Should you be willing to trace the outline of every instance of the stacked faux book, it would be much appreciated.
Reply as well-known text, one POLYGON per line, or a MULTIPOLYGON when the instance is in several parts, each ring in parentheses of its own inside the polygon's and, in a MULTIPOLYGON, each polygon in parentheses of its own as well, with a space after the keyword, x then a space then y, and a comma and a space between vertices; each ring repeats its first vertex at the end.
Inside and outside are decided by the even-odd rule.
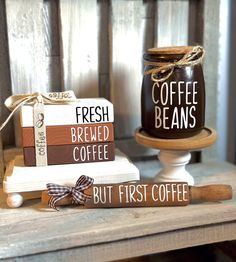
POLYGON ((140 180, 139 170, 129 161, 125 155, 115 148, 113 124, 114 120, 114 111, 112 103, 105 99, 101 98, 93 99, 79 99, 75 102, 68 104, 44 104, 44 113, 40 118, 44 123, 46 130, 46 135, 39 132, 35 139, 35 125, 40 125, 40 123, 35 123, 33 113, 34 105, 30 104, 22 106, 21 115, 23 156, 18 156, 8 164, 5 175, 3 184, 4 192, 8 194, 7 202, 10 207, 19 207, 23 202, 22 192, 40 191, 45 190, 47 183, 55 183, 61 185, 69 185, 73 186, 81 175, 86 175, 92 177, 95 183, 105 184, 110 183, 119 183, 140 180), (41 153, 46 155, 47 159, 47 165, 36 165, 36 155, 41 153))
MULTIPOLYGON (((44 105, 44 122, 46 126, 47 160, 48 165, 67 164, 109 161, 114 160, 115 156, 114 134, 113 130, 114 114, 113 105, 108 100, 101 98, 92 99, 81 99, 74 103, 61 105, 44 105)), ((34 131, 33 114, 33 105, 23 105, 21 112, 22 139, 24 158, 24 162, 26 166, 35 166, 36 164, 34 131)), ((38 149, 42 144, 42 151, 45 138, 40 136, 36 142, 38 149)))

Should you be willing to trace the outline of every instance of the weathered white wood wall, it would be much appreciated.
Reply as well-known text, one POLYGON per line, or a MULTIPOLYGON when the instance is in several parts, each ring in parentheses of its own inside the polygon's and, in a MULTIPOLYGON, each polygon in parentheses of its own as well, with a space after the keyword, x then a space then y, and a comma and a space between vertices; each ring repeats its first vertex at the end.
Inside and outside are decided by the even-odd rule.
POLYGON ((61 41, 61 48, 62 78, 62 88, 66 90, 70 89, 74 90, 76 95, 79 97, 98 97, 98 47, 98 6, 96 0, 59 0, 59 14, 61 41))
MULTIPOLYGON (((115 131, 117 139, 125 139, 133 137, 134 129, 140 125, 140 95, 143 65, 142 60, 142 55, 147 48, 155 46, 201 44, 206 48, 206 59, 204 65, 207 96, 207 126, 216 127, 217 75, 219 12, 220 0, 144 0, 109 0, 10 0, 0 1, 0 59, 0 77, 1 121, 8 115, 3 105, 4 99, 11 94, 62 90, 73 89, 78 97, 89 97, 104 96, 112 101, 115 107, 115 131)), ((3 147, 15 144, 13 127, 11 123, 2 133, 3 147)), ((216 150, 212 149, 206 153, 212 157, 216 157, 216 150)), ((16 145, 19 137, 16 133, 16 145)))

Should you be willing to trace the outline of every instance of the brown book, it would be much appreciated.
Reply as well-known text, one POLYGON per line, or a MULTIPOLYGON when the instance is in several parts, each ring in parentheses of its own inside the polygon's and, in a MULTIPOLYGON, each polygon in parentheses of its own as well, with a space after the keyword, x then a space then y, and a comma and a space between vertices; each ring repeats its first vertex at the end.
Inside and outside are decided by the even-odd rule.
MULTIPOLYGON (((108 161, 113 161, 115 158, 115 146, 114 142, 110 142, 106 143, 98 143, 88 144, 66 145, 61 145, 47 146, 47 151, 48 165, 66 164, 83 163, 93 162, 108 161)), ((27 147, 23 148, 24 160, 25 166, 36 166, 35 151, 34 147, 27 147)))
MULTIPOLYGON (((109 142, 114 141, 113 123, 100 123, 102 124, 97 123, 97 124, 70 125, 50 126, 46 126, 46 135, 47 145, 64 145, 77 144, 94 143, 109 142)), ((22 130, 22 143, 23 147, 35 147, 34 131, 33 127, 23 127, 22 130)))

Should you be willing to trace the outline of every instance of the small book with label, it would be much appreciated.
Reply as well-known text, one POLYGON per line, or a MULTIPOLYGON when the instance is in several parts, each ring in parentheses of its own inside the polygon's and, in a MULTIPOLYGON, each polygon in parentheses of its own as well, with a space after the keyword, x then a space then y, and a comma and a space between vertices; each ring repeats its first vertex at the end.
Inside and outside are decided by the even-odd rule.
MULTIPOLYGON (((72 125, 50 126, 46 126, 46 137, 47 145, 69 145, 78 144, 95 143, 110 142, 114 141, 113 123, 98 123, 96 124, 86 124, 72 125)), ((23 147, 35 147, 34 128, 32 127, 24 127, 22 130, 22 143, 23 147)))
MULTIPOLYGON (((77 99, 79 101, 68 104, 44 104, 44 125, 48 126, 77 125, 82 124, 112 123, 114 122, 114 113, 113 104, 104 98, 86 98, 82 99, 77 99)), ((34 127, 33 118, 33 105, 28 104, 21 107, 21 125, 24 129, 24 127, 34 127)))
MULTIPOLYGON (((113 161, 115 157, 115 142, 109 142, 107 143, 98 143, 88 144, 66 145, 55 145, 47 146, 47 159, 48 165, 72 164, 81 163, 97 162, 104 161, 113 161)), ((24 160, 24 164, 27 166, 35 166, 36 164, 35 147, 29 147, 23 148, 24 160)))

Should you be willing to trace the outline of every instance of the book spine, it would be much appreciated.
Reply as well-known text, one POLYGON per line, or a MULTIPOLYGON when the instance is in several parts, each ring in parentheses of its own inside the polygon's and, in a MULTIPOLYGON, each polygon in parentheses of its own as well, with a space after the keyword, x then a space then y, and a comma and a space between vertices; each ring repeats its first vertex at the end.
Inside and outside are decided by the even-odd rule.
MULTIPOLYGON (((110 142, 114 141, 114 137, 113 124, 111 123, 104 124, 89 124, 81 125, 59 126, 46 126, 46 138, 48 146, 53 145, 61 145, 82 144, 93 143, 110 142)), ((34 127, 23 127, 22 130, 22 143, 23 147, 35 147, 34 131, 34 127)), ((37 142, 40 144, 40 141, 37 142)))
MULTIPOLYGON (((83 102, 79 102, 71 104, 61 105, 44 105, 44 121, 46 126, 71 125, 83 124, 104 123, 114 122, 114 111, 112 103, 106 101, 101 102, 94 99, 94 103, 92 99, 89 103, 83 102)), ((33 106, 29 105, 26 105, 21 107, 21 123, 22 127, 33 127, 33 106)))
MULTIPOLYGON (((114 142, 109 142, 107 143, 98 143, 88 144, 66 145, 61 145, 47 146, 47 151, 48 165, 66 164, 85 163, 91 162, 112 161, 115 159, 115 146, 114 142)), ((36 166, 35 151, 35 147, 28 147, 23 149, 24 159, 25 166, 36 166)))

